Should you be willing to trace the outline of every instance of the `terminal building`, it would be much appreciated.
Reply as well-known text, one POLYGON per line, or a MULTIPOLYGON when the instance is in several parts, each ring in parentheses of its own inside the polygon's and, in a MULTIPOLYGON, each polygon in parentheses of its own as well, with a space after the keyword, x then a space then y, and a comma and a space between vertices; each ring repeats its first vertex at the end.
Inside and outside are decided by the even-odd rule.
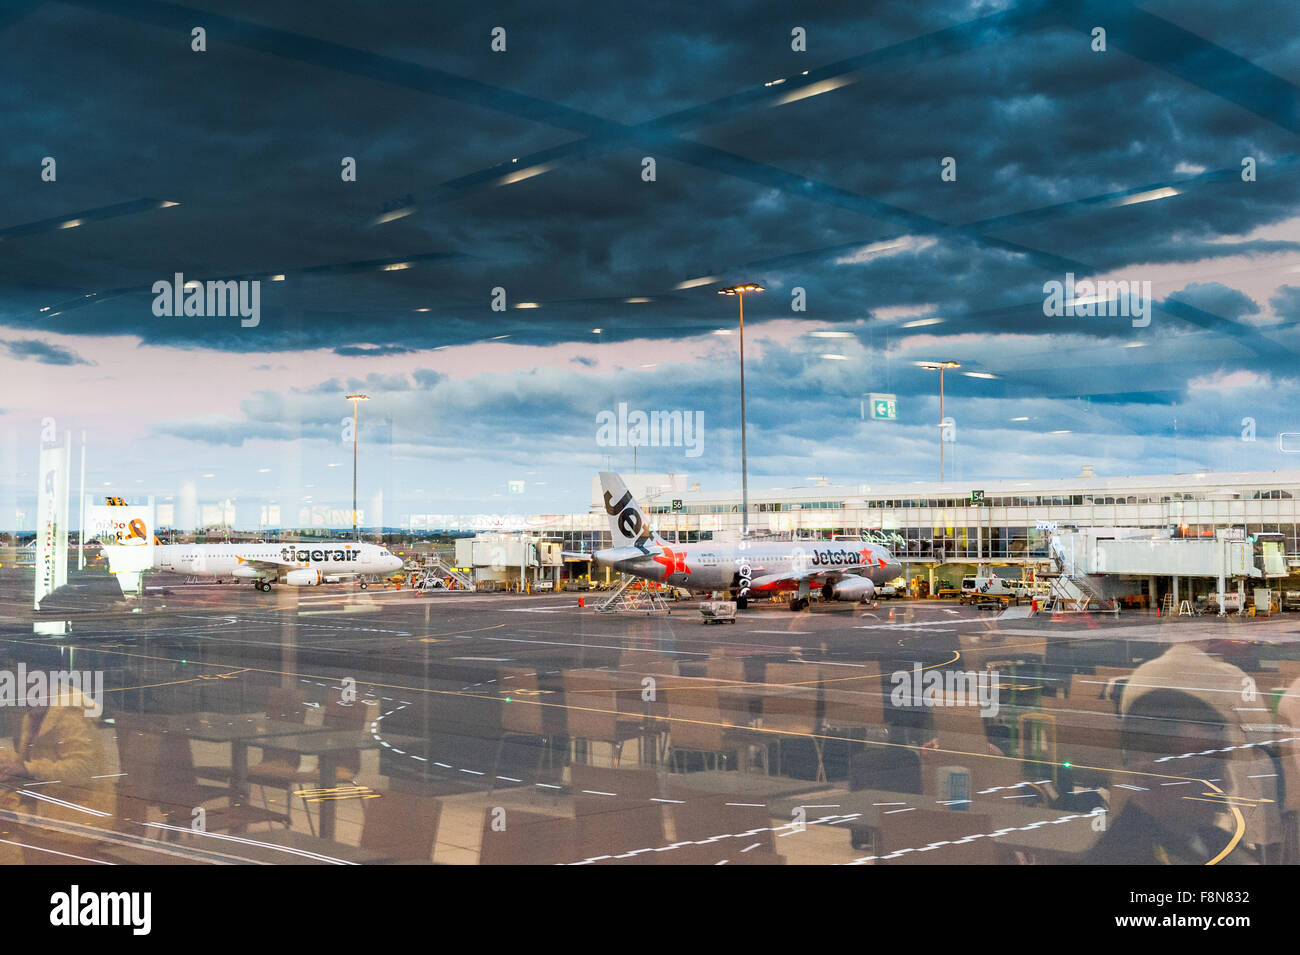
MULTIPOLYGON (((837 535, 860 536, 885 544, 907 567, 910 581, 924 580, 927 592, 955 584, 981 564, 1006 568, 1009 576, 1051 561, 1049 538, 1052 532, 1110 528, 1150 532, 1149 537, 1165 539, 1267 539, 1273 547, 1268 577, 1294 573, 1300 565, 1300 510, 1300 470, 1216 472, 1120 477, 1100 476, 1089 466, 1073 479, 988 481, 973 486, 931 482, 845 486, 820 483, 815 486, 750 490, 749 527, 750 537, 830 538, 837 535)), ((742 532, 741 491, 711 491, 689 483, 683 475, 643 474, 623 476, 663 538, 677 543, 740 538, 742 532)), ((528 516, 527 525, 562 543, 564 551, 599 549, 611 543, 595 480, 589 514, 528 516)), ((567 577, 582 573, 570 564, 567 577)))

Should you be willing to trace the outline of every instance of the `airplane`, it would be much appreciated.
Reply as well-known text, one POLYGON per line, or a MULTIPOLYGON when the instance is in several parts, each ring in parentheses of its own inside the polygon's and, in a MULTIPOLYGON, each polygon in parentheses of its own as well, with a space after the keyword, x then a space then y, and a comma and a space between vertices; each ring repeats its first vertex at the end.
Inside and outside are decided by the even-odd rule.
MULTIPOLYGON (((152 568, 190 575, 251 579, 258 591, 269 592, 274 581, 293 586, 313 586, 325 583, 338 583, 344 578, 361 577, 360 588, 367 588, 366 576, 387 574, 402 569, 403 560, 380 545, 349 541, 304 543, 188 544, 157 544, 153 546, 152 568)), ((134 549, 131 545, 105 544, 103 548, 112 566, 114 557, 134 549)))
POLYGON ((740 610, 746 608, 749 598, 778 591, 792 591, 791 609, 797 612, 808 608, 814 592, 823 600, 870 601, 877 585, 899 577, 904 569, 883 546, 864 542, 842 541, 827 542, 805 541, 669 544, 650 528, 646 517, 618 474, 600 471, 604 508, 609 517, 613 547, 590 553, 567 553, 563 556, 588 559, 619 572, 691 590, 730 590, 740 610))

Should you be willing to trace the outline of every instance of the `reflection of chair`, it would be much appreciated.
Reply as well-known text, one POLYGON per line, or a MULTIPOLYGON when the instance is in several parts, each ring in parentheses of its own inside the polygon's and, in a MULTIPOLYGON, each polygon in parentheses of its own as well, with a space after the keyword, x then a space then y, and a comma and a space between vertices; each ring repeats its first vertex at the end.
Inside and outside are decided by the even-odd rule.
POLYGON ((706 663, 706 673, 709 679, 719 683, 746 683, 745 663, 743 659, 738 657, 718 655, 711 653, 706 663))
POLYGON ((719 689, 719 700, 725 723, 751 723, 757 715, 757 690, 755 684, 747 680, 745 663, 742 658, 727 655, 718 651, 712 651, 706 665, 707 679, 719 689))
MULTIPOLYGON (((662 804, 653 800, 660 795, 658 777, 654 771, 609 769, 575 764, 571 769, 573 797, 577 822, 578 850, 582 859, 616 855, 640 849, 651 849, 665 845, 662 804)), ((642 852, 627 859, 601 859, 608 863, 656 864, 661 853, 642 852)))
POLYGON ((668 714, 666 701, 659 687, 674 678, 669 672, 641 672, 621 670, 611 675, 619 718, 630 725, 635 724, 639 726, 638 739, 638 762, 646 763, 644 742, 649 739, 652 746, 653 759, 657 762, 661 757, 661 743, 666 737, 668 726, 666 719, 668 714))
POLYGON ((1074 779, 1093 778, 1105 780, 1109 778, 1109 771, 1082 767, 1120 767, 1122 760, 1120 732, 1121 719, 1114 711, 1112 701, 1095 701, 1097 705, 1080 706, 1078 700, 1058 697, 1043 697, 1043 711, 1055 717, 1056 745, 1059 761, 1074 764, 1074 779))
POLYGON ((150 808, 158 807, 167 823, 189 829, 199 816, 194 810, 202 808, 203 830, 222 831, 264 822, 290 823, 287 814, 242 804, 208 808, 205 804, 217 799, 231 799, 230 788, 202 784, 196 775, 189 739, 179 734, 164 732, 161 726, 147 717, 122 715, 117 718, 117 737, 121 775, 118 782, 118 806, 119 822, 147 823, 150 808))
MULTIPOLYGON (((292 818, 292 793, 301 786, 315 783, 318 774, 299 770, 301 756, 295 752, 277 749, 270 745, 261 748, 261 760, 248 769, 248 782, 252 785, 283 790, 285 794, 287 815, 292 818)), ((269 719, 281 722, 305 724, 305 710, 306 694, 296 690, 277 687, 269 690, 267 704, 267 715, 269 719)), ((309 827, 314 834, 315 830, 308 808, 307 817, 309 827)))
MULTIPOLYGON (((372 717, 372 707, 365 701, 359 699, 350 703, 344 703, 332 695, 324 707, 324 726, 331 730, 361 730, 367 727, 369 721, 372 717)), ((361 750, 352 751, 341 752, 336 755, 336 781, 340 783, 352 783, 360 773, 361 750)))
POLYGON ((1045 649, 1045 641, 1038 637, 999 636, 996 643, 982 636, 966 635, 958 638, 963 666, 968 670, 1001 669, 1027 662, 1042 661, 1045 649))
MULTIPOLYGON (((970 696, 965 694, 951 696, 945 692, 931 711, 938 750, 922 749, 923 792, 932 795, 949 796, 939 790, 938 770, 945 766, 962 766, 970 771, 970 788, 972 795, 997 787, 1011 787, 1026 781, 1021 768, 1021 761, 1006 754, 988 738, 988 722, 970 696)), ((1021 794, 1027 796, 1040 791, 1031 787, 1022 787, 1021 794)))
POLYGON ((849 756, 848 781, 850 791, 869 789, 920 794, 923 790, 920 750, 906 747, 867 745, 849 756))
POLYGON ((398 862, 431 862, 440 816, 441 805, 438 800, 430 797, 397 791, 389 791, 364 800, 364 822, 360 842, 361 848, 377 853, 387 860, 398 862))
MULTIPOLYGON (((1293 740, 1279 743, 1277 747, 1284 798, 1281 808, 1282 838, 1282 864, 1294 864, 1300 861, 1300 744, 1293 740)), ((1279 701, 1277 710, 1278 720, 1285 728, 1279 735, 1290 738, 1300 735, 1300 690, 1300 682, 1293 682, 1283 688, 1285 692, 1279 701)))
POLYGON ((657 652, 634 650, 622 650, 619 655, 618 668, 622 671, 629 671, 643 674, 676 675, 678 671, 677 661, 669 655, 657 652))
POLYGON ((514 809, 496 809, 490 807, 485 810, 479 861, 479 865, 551 865, 578 861, 577 820, 514 809))
POLYGON ((764 682, 771 693, 772 687, 790 687, 788 695, 779 694, 763 695, 761 724, 763 731, 776 734, 777 750, 777 775, 781 775, 782 763, 782 740, 788 737, 807 737, 811 741, 816 758, 816 781, 824 781, 823 747, 817 720, 818 696, 821 668, 815 664, 772 664, 767 665, 764 672, 764 682))
POLYGON ((881 858, 880 862, 890 865, 930 864, 995 864, 996 856, 994 839, 987 837, 976 838, 964 843, 958 841, 971 836, 992 832, 989 816, 965 812, 924 809, 915 809, 907 812, 883 814, 880 818, 881 842, 879 853, 882 857, 904 849, 914 849, 895 858, 881 858), (938 842, 950 843, 925 851, 917 851, 938 842))
POLYGON ((538 752, 534 774, 540 776, 543 761, 550 753, 550 738, 544 728, 544 709, 539 703, 539 682, 536 672, 532 668, 503 666, 498 670, 499 702, 501 709, 501 730, 494 765, 492 785, 494 789, 503 751, 508 738, 533 740, 538 752))
POLYGON ((931 709, 934 731, 941 749, 960 750, 970 752, 982 752, 988 740, 985 720, 978 706, 966 705, 970 701, 963 699, 951 699, 945 694, 939 698, 942 702, 931 709))
MULTIPOLYGON (((563 681, 568 735, 571 741, 603 742, 611 745, 611 763, 617 766, 625 742, 642 734, 642 717, 619 714, 616 675, 610 671, 580 669, 563 671, 563 681)), ((588 756, 590 747, 583 747, 588 756)))
POLYGON ((870 663, 860 667, 823 667, 824 725, 836 729, 850 729, 865 728, 883 736, 887 729, 884 712, 884 695, 877 663, 870 663))
MULTIPOLYGON (((678 753, 697 753, 701 755, 704 769, 709 769, 709 755, 720 758, 732 752, 747 754, 747 748, 752 745, 762 746, 766 763, 766 737, 747 728, 728 725, 720 709, 718 688, 708 679, 675 678, 667 690, 670 728, 667 755, 672 759, 672 769, 679 769, 676 758, 678 753)), ((719 765, 721 759, 715 759, 714 766, 719 765)))

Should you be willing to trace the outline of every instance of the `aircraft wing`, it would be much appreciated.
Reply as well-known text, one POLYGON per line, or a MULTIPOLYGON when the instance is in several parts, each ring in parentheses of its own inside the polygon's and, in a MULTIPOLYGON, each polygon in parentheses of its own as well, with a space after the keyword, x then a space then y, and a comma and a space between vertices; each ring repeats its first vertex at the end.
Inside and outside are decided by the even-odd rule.
POLYGON ((280 574, 296 568, 291 563, 269 560, 244 558, 236 556, 236 565, 246 565, 262 573, 271 573, 280 574))
POLYGON ((589 552, 581 552, 561 551, 562 558, 572 560, 585 560, 589 561, 593 559, 593 554, 589 552))
POLYGON ((789 572, 763 575, 755 578, 750 582, 749 589, 763 591, 772 590, 777 591, 798 589, 803 582, 807 582, 810 586, 819 586, 828 582, 833 583, 852 576, 861 576, 845 570, 810 569, 802 572, 789 572))

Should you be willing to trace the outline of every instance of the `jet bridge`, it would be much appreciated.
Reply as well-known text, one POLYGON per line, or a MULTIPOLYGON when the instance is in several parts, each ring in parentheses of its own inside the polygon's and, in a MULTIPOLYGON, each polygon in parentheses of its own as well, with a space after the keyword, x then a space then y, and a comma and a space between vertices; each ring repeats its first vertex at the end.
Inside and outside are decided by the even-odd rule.
MULTIPOLYGON (((1180 580, 1191 579, 1212 579, 1218 584, 1212 593, 1224 595, 1229 577, 1237 581, 1237 591, 1244 591, 1247 578, 1263 578, 1264 572, 1254 564, 1252 543, 1223 534, 1212 538, 1184 539, 1153 535, 1149 529, 1117 528, 1089 528, 1052 533, 1050 552, 1061 576, 1081 581, 1085 592, 1114 596, 1124 592, 1126 586, 1121 578, 1146 578, 1149 582, 1149 594, 1154 604, 1161 578, 1168 578, 1175 603, 1179 602, 1180 580)), ((1220 595, 1219 614, 1225 613, 1225 603, 1220 595)))

